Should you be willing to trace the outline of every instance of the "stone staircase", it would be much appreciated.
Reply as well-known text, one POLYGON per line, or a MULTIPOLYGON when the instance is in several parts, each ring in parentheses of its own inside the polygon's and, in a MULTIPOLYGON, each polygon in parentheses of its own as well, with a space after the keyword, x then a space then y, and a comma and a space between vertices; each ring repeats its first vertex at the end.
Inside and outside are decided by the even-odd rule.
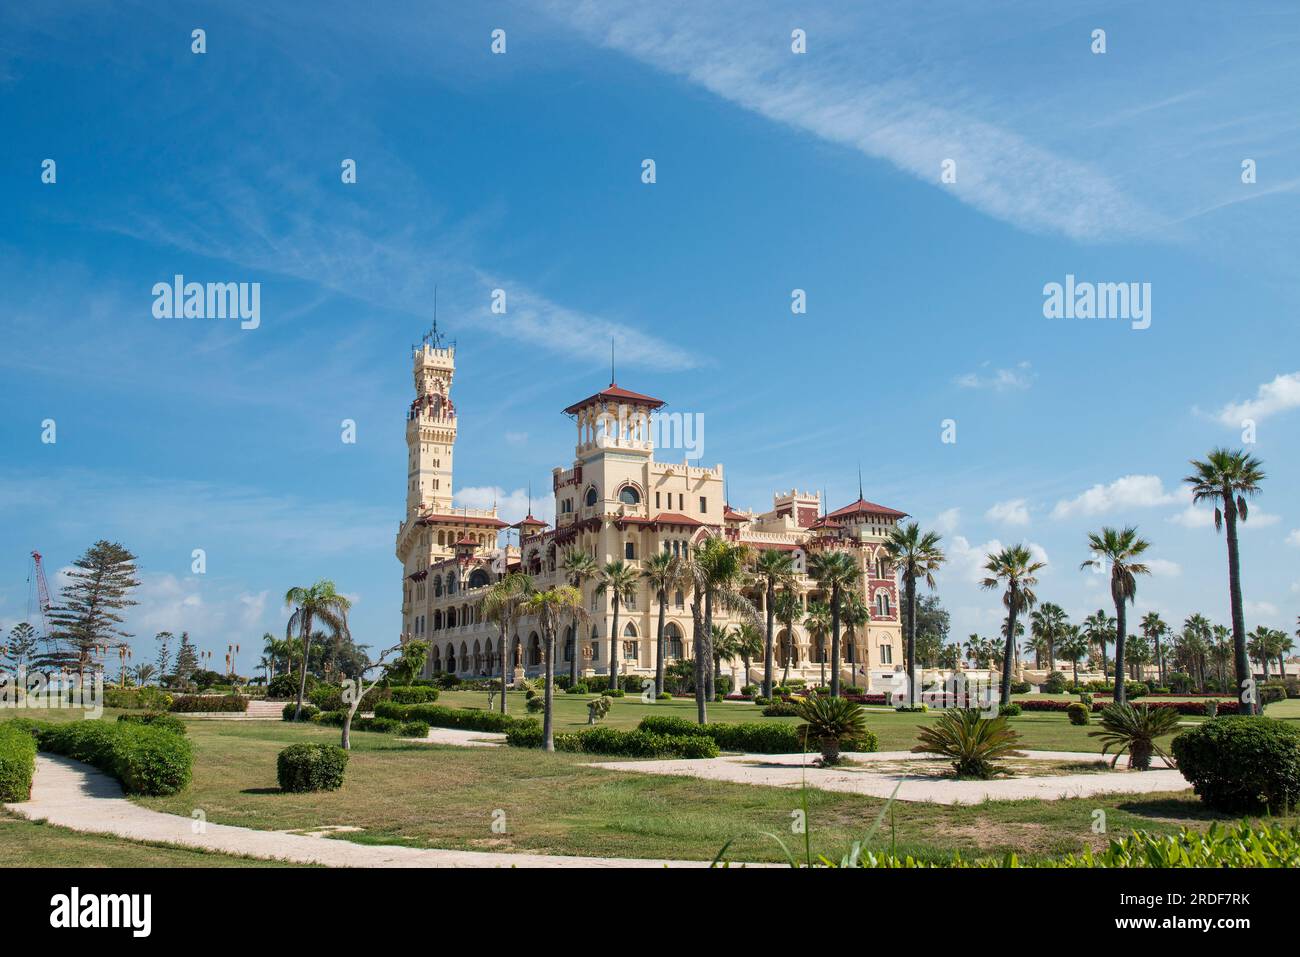
POLYGON ((202 720, 270 721, 282 721, 282 710, 286 702, 260 699, 250 699, 247 711, 243 713, 233 712, 198 712, 181 714, 179 717, 202 720))

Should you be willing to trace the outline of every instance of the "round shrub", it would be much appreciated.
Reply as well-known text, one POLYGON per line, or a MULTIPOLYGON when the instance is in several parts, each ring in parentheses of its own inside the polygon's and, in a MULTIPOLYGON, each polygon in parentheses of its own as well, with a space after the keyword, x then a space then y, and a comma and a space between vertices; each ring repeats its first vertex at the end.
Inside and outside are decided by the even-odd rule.
POLYGON ((665 692, 660 692, 655 695, 655 699, 660 701, 667 700, 671 700, 673 696, 670 692, 664 691, 665 692))
POLYGON ((291 745, 280 752, 277 759, 277 776, 281 791, 299 793, 339 789, 342 785, 349 753, 335 745, 302 743, 291 745))
POLYGON ((1019 703, 1012 702, 1007 704, 1000 705, 999 710, 999 716, 1006 717, 1013 717, 1021 715, 1022 709, 1019 703))
POLYGON ((1228 716, 1207 721, 1173 739, 1172 749, 1180 771, 1207 805, 1218 810, 1233 812, 1251 812, 1264 809, 1277 814, 1288 811, 1300 801, 1300 728, 1271 718, 1247 716, 1228 716))
POLYGON ((28 729, 10 722, 0 725, 0 802, 22 802, 29 800, 35 767, 36 739, 28 729))
POLYGON ((538 748, 543 745, 543 727, 534 719, 521 719, 514 722, 506 731, 506 739, 508 746, 538 748))
POLYGON ((1080 726, 1089 725, 1090 719, 1089 708, 1081 703, 1072 701, 1066 710, 1069 720, 1072 725, 1080 726))
POLYGON ((426 738, 430 730, 430 726, 427 722, 415 720, 403 722, 399 725, 398 734, 403 737, 420 738, 426 738))
POLYGON ((1280 681, 1269 681, 1260 688, 1260 700, 1264 706, 1279 701, 1285 700, 1287 696, 1287 692, 1285 684, 1280 681))
MULTIPOLYGON (((320 713, 320 709, 316 706, 304 701, 301 717, 304 720, 312 720, 314 716, 320 713)), ((297 706, 295 701, 291 701, 286 704, 282 710, 282 719, 286 721, 293 721, 297 706)))
POLYGON ((565 694, 585 694, 589 693, 588 687, 584 682, 580 682, 565 689, 565 694))
POLYGON ((1011 692, 1014 694, 1025 694, 1030 692, 1031 686, 1029 682, 1025 681, 1013 681, 1011 684, 1011 692))
POLYGON ((147 725, 171 731, 183 735, 187 733, 186 725, 182 720, 170 714, 159 712, 146 712, 144 713, 125 713, 118 716, 117 720, 121 722, 147 725))
POLYGON ((622 688, 618 689, 608 689, 603 692, 603 694, 610 697, 619 698, 624 697, 626 693, 622 688))
POLYGON ((125 724, 120 726, 131 731, 118 737, 114 751, 112 772, 121 782, 128 793, 148 795, 166 795, 176 793, 187 786, 191 778, 192 752, 189 739, 159 726, 125 724))
POLYGON ((543 711, 545 706, 544 699, 539 695, 528 697, 526 701, 526 710, 530 713, 538 713, 543 711))
POLYGON ((1049 694, 1060 694, 1065 692, 1067 683, 1066 675, 1058 671, 1054 671, 1049 673, 1042 687, 1042 691, 1049 694))
MULTIPOLYGON (((285 673, 278 675, 272 679, 267 688, 267 698, 282 699, 292 698, 296 700, 300 684, 300 676, 285 673)), ((317 679, 309 673, 307 677, 306 690, 308 694, 314 689, 317 683, 317 679)))

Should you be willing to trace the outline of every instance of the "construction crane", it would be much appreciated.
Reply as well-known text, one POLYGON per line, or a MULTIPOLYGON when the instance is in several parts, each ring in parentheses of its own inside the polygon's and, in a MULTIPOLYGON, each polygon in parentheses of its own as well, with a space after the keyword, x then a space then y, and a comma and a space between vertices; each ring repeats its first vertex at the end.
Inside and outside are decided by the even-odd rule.
POLYGON ((51 605, 48 587, 43 567, 41 554, 34 549, 31 553, 33 564, 33 574, 29 577, 28 620, 32 618, 35 611, 39 611, 41 623, 41 636, 42 640, 48 640, 49 632, 48 614, 51 605), (31 583, 34 578, 36 589, 36 606, 34 610, 31 593, 31 583))

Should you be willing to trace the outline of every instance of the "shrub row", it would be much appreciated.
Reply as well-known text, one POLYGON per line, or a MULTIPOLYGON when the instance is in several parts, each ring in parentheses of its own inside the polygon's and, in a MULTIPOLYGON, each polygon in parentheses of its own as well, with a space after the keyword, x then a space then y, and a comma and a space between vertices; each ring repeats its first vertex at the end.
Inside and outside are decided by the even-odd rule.
POLYGON ((423 704, 436 702, 440 693, 437 688, 430 686, 411 686, 409 687, 392 687, 388 689, 392 701, 398 704, 423 704))
MULTIPOLYGON (((342 686, 333 684, 318 684, 309 694, 306 700, 322 711, 333 711, 345 708, 342 686)), ((377 687, 369 690, 363 698, 359 711, 371 712, 380 701, 389 700, 390 696, 388 689, 377 687)))
POLYGON ((433 727, 457 728, 490 732, 506 732, 519 719, 493 711, 477 709, 454 709, 443 706, 423 704, 399 704, 392 702, 382 702, 376 706, 375 715, 380 718, 389 718, 401 721, 422 721, 433 727))
MULTIPOLYGON (((754 753, 784 754, 801 752, 805 749, 803 739, 796 725, 785 723, 708 723, 703 725, 675 716, 651 716, 642 719, 637 730, 668 736, 697 735, 711 738, 721 750, 754 753)), ((870 745, 865 750, 876 750, 873 734, 870 745)))
MULTIPOLYGON (((1194 716, 1206 716, 1207 706, 1217 702, 1211 701, 1154 701, 1143 699, 1140 703, 1152 709, 1176 709, 1181 715, 1194 716)), ((1063 700, 1039 699, 1024 699, 1017 702, 1023 711, 1036 711, 1067 712, 1073 704, 1080 703, 1063 700)), ((1237 714, 1240 704, 1234 700, 1218 700, 1217 705, 1218 714, 1237 714)), ((1092 712, 1100 712, 1110 701, 1098 702, 1094 701, 1091 706, 1092 712)))
POLYGON ((234 694, 221 696, 179 695, 173 699, 169 711, 181 713, 203 713, 207 712, 234 713, 246 712, 248 708, 248 698, 234 694))
MULTIPOLYGON (((718 757, 719 747, 710 737, 703 735, 668 735, 639 730, 628 731, 606 727, 598 727, 574 733, 554 734, 554 747, 559 751, 630 757, 659 758, 687 758, 692 759, 718 757)), ((508 744, 518 747, 541 747, 543 742, 542 726, 532 719, 524 719, 516 722, 506 733, 508 744)))
MULTIPOLYGON (((283 706, 282 711, 282 719, 285 721, 293 721, 297 708, 296 701, 290 701, 283 706)), ((308 702, 304 702, 301 715, 304 720, 311 720, 321 711, 318 707, 308 702)))
MULTIPOLYGON (((405 737, 424 737, 428 734, 430 726, 427 722, 419 720, 401 720, 384 717, 370 717, 354 716, 351 725, 351 730, 395 734, 405 737)), ((314 723, 338 727, 342 727, 346 718, 346 710, 317 712, 309 719, 314 723)))
POLYGON ((1181 772, 1204 802, 1217 810, 1236 812, 1268 811, 1282 814, 1300 803, 1300 730, 1289 723, 1264 717, 1238 716, 1208 721, 1177 736, 1172 743, 1172 750, 1181 772))
POLYGON ((116 721, 145 725, 166 729, 178 734, 184 735, 188 733, 185 723, 180 719, 168 713, 162 712, 144 712, 142 713, 125 713, 118 716, 116 721))
POLYGON ((36 740, 27 726, 10 721, 0 725, 0 802, 23 802, 30 798, 32 782, 35 768, 36 740))
POLYGON ((37 725, 39 749, 89 763, 117 778, 129 794, 166 795, 182 790, 190 781, 192 770, 192 748, 187 738, 165 728, 131 722, 79 721, 56 725, 37 725))
POLYGON ((170 709, 173 702, 173 696, 156 687, 124 688, 104 687, 104 706, 117 709, 145 709, 155 711, 165 711, 170 709))

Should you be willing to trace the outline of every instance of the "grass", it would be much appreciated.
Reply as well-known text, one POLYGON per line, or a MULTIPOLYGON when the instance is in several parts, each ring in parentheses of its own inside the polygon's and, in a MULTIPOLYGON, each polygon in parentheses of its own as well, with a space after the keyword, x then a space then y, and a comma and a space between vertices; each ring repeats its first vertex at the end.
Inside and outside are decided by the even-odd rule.
MULTIPOLYGON (((272 830, 341 825, 364 829, 329 839, 425 847, 647 858, 709 859, 730 839, 729 860, 783 860, 783 853, 764 831, 803 843, 790 829, 802 797, 797 790, 611 771, 590 766, 595 757, 508 748, 472 749, 402 743, 392 736, 353 732, 354 747, 343 789, 323 794, 280 794, 275 782, 275 756, 289 742, 338 740, 338 731, 311 725, 216 720, 187 722, 196 753, 193 784, 178 796, 137 799, 144 806, 187 817, 201 807, 212 822, 272 830), (505 812, 507 832, 496 835, 491 827, 495 810, 505 812)), ((1004 801, 963 807, 898 802, 872 845, 933 860, 960 850, 964 855, 1015 852, 1028 861, 1098 846, 1137 827, 1162 834, 1224 818, 1209 811, 1188 791, 1171 795, 1105 795, 1083 799, 1004 801), (1093 814, 1105 810, 1108 834, 1092 834, 1093 814)), ((808 789, 807 802, 813 852, 836 856, 865 834, 885 802, 876 798, 808 789)), ((1096 752, 1099 744, 1060 714, 1026 714, 1012 720, 1025 748, 1096 752)), ((872 713, 868 721, 888 751, 911 747, 918 725, 934 720, 935 714, 872 713)), ((693 701, 644 704, 632 697, 617 700, 606 724, 630 728, 646 713, 693 715, 693 701)), ((578 696, 558 696, 557 729, 585 727, 585 702, 578 696)), ((725 703, 709 707, 713 720, 795 720, 762 718, 752 705, 725 703)), ((485 704, 485 695, 453 691, 439 702, 453 705, 485 704)), ((1270 705, 1270 716, 1300 721, 1300 701, 1270 705)), ((510 712, 523 714, 522 696, 511 696, 510 712)), ((56 713, 8 712, 52 719, 56 713)))

